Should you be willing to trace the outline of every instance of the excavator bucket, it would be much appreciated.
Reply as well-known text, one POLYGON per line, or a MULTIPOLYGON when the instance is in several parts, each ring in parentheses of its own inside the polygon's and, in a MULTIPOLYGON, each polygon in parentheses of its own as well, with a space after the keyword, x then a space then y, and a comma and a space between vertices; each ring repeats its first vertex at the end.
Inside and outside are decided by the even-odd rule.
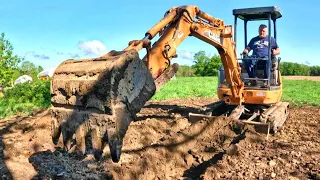
POLYGON ((156 92, 156 86, 155 82, 143 61, 140 59, 137 51, 135 49, 126 51, 112 51, 106 55, 98 58, 75 60, 67 60, 58 66, 53 76, 51 83, 52 109, 51 107, 52 123, 52 139, 56 146, 61 139, 63 145, 68 151, 76 149, 80 150, 84 153, 93 153, 99 160, 103 152, 104 146, 108 144, 109 146, 112 159, 115 163, 119 161, 122 144, 123 139, 131 121, 136 119, 136 114, 144 105, 156 92))

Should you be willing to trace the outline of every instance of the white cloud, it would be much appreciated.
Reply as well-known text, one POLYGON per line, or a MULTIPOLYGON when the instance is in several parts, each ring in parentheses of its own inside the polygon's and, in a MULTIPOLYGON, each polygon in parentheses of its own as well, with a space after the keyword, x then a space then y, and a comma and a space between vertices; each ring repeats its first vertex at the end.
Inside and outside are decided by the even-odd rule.
POLYGON ((107 52, 107 50, 104 44, 101 42, 97 40, 94 40, 90 41, 79 41, 78 43, 78 47, 81 51, 87 55, 101 56, 107 52))
POLYGON ((178 54, 178 58, 189 60, 192 60, 193 62, 194 58, 194 53, 190 52, 191 51, 181 50, 183 51, 178 51, 177 54, 178 54))
POLYGON ((44 54, 40 54, 35 52, 36 51, 30 51, 26 53, 24 57, 26 58, 26 56, 30 56, 29 55, 33 57, 34 58, 43 60, 50 59, 50 57, 44 54))
POLYGON ((305 62, 306 65, 311 65, 311 64, 307 59, 305 62))

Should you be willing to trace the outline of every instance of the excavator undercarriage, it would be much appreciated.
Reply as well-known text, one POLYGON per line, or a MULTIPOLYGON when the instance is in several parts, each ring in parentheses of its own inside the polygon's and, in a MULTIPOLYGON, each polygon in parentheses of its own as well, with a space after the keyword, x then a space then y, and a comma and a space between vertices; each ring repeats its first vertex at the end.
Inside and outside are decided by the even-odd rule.
MULTIPOLYGON (((224 82, 219 82, 218 95, 220 101, 207 107, 204 114, 190 115, 205 118, 214 115, 227 115, 236 120, 245 118, 244 123, 266 125, 276 132, 281 128, 288 114, 287 108, 288 104, 280 101, 282 93, 282 84, 277 90, 267 89, 257 89, 246 86, 241 76, 241 67, 236 57, 235 43, 232 39, 233 33, 231 26, 224 25, 223 21, 203 12, 196 6, 181 6, 172 8, 166 12, 164 18, 148 31, 143 39, 130 41, 127 48, 122 51, 111 51, 107 54, 100 57, 77 60, 70 59, 65 61, 57 67, 51 80, 52 112, 52 138, 55 145, 61 143, 69 151, 80 151, 85 154, 93 153, 97 159, 101 158, 105 146, 109 145, 112 161, 119 162, 121 152, 122 142, 130 123, 136 119, 136 114, 142 109, 146 102, 170 80, 178 70, 178 64, 171 64, 171 60, 176 57, 176 48, 187 36, 193 36, 215 47, 220 54, 224 71, 224 82), (146 56, 140 60, 138 52, 144 48, 148 51, 146 56), (158 33, 160 37, 152 46, 150 42, 158 33), (264 97, 258 96, 259 92, 267 95, 264 97)), ((281 79, 280 71, 278 78, 281 79)))

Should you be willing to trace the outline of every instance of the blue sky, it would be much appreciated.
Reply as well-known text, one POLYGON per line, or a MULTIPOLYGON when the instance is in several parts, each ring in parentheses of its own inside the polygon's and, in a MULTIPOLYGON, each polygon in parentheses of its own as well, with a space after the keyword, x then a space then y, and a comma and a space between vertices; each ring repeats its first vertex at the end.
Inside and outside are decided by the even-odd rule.
MULTIPOLYGON (((281 50, 282 61, 288 61, 320 66, 320 61, 316 52, 320 52, 320 37, 317 32, 320 28, 317 18, 316 13, 320 11, 320 1, 310 0, 268 0, 263 1, 251 0, 241 1, 237 0, 219 1, 197 0, 198 1, 182 0, 169 1, 171 0, 154 1, 154 5, 149 1, 142 0, 138 1, 78 0, 57 0, 53 1, 35 0, 30 1, 22 0, 5 0, 0 7, 0 32, 4 32, 14 47, 14 53, 36 64, 47 68, 56 66, 63 61, 70 58, 87 58, 113 50, 121 50, 126 47, 129 41, 143 38, 145 32, 161 19, 166 11, 173 6, 186 5, 197 5, 203 11, 232 25, 234 18, 231 11, 236 8, 241 8, 267 6, 280 6, 283 17, 277 21, 278 33, 277 40, 281 50)), ((181 64, 192 64, 192 54, 204 49, 210 56, 218 52, 215 48, 193 37, 189 37, 177 48, 180 57, 172 61, 181 64)), ((244 47, 243 38, 243 23, 239 20, 237 43, 238 56, 244 47)), ((248 37, 253 37, 257 35, 257 27, 261 22, 249 24, 248 37)), ((145 53, 144 49, 140 52, 141 58, 145 53)))

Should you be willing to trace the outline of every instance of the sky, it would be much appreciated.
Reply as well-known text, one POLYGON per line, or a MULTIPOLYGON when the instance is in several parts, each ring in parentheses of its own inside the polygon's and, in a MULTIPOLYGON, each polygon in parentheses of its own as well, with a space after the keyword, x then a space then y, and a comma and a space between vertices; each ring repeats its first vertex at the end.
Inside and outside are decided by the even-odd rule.
MULTIPOLYGON (((13 46, 15 54, 45 68, 55 67, 65 60, 70 59, 80 59, 100 56, 112 50, 121 50, 127 47, 129 41, 143 38, 145 33, 155 24, 163 18, 165 12, 173 6, 190 5, 196 5, 203 11, 216 18, 222 19, 226 24, 234 25, 233 9, 268 6, 279 6, 283 17, 277 20, 277 42, 281 51, 281 61, 302 63, 309 65, 320 65, 320 61, 316 52, 320 52, 320 37, 318 33, 320 27, 317 14, 320 10, 320 1, 310 0, 267 0, 263 1, 251 0, 242 1, 238 0, 221 1, 214 0, 210 1, 206 0, 178 0, 148 1, 144 0, 136 1, 82 0, 57 0, 53 1, 45 0, 2 0, 0 8, 0 32, 5 33, 5 37, 10 41, 13 46)), ((193 65, 193 53, 203 50, 210 56, 217 54, 217 50, 212 46, 194 37, 187 37, 177 49, 179 57, 171 62, 183 65, 193 65)), ((237 36, 237 54, 239 58, 244 46, 243 21, 238 19, 237 36)), ((258 22, 248 22, 248 41, 253 37, 258 35, 258 25, 267 21, 258 22)), ((145 54, 145 48, 139 52, 141 60, 145 54)))

